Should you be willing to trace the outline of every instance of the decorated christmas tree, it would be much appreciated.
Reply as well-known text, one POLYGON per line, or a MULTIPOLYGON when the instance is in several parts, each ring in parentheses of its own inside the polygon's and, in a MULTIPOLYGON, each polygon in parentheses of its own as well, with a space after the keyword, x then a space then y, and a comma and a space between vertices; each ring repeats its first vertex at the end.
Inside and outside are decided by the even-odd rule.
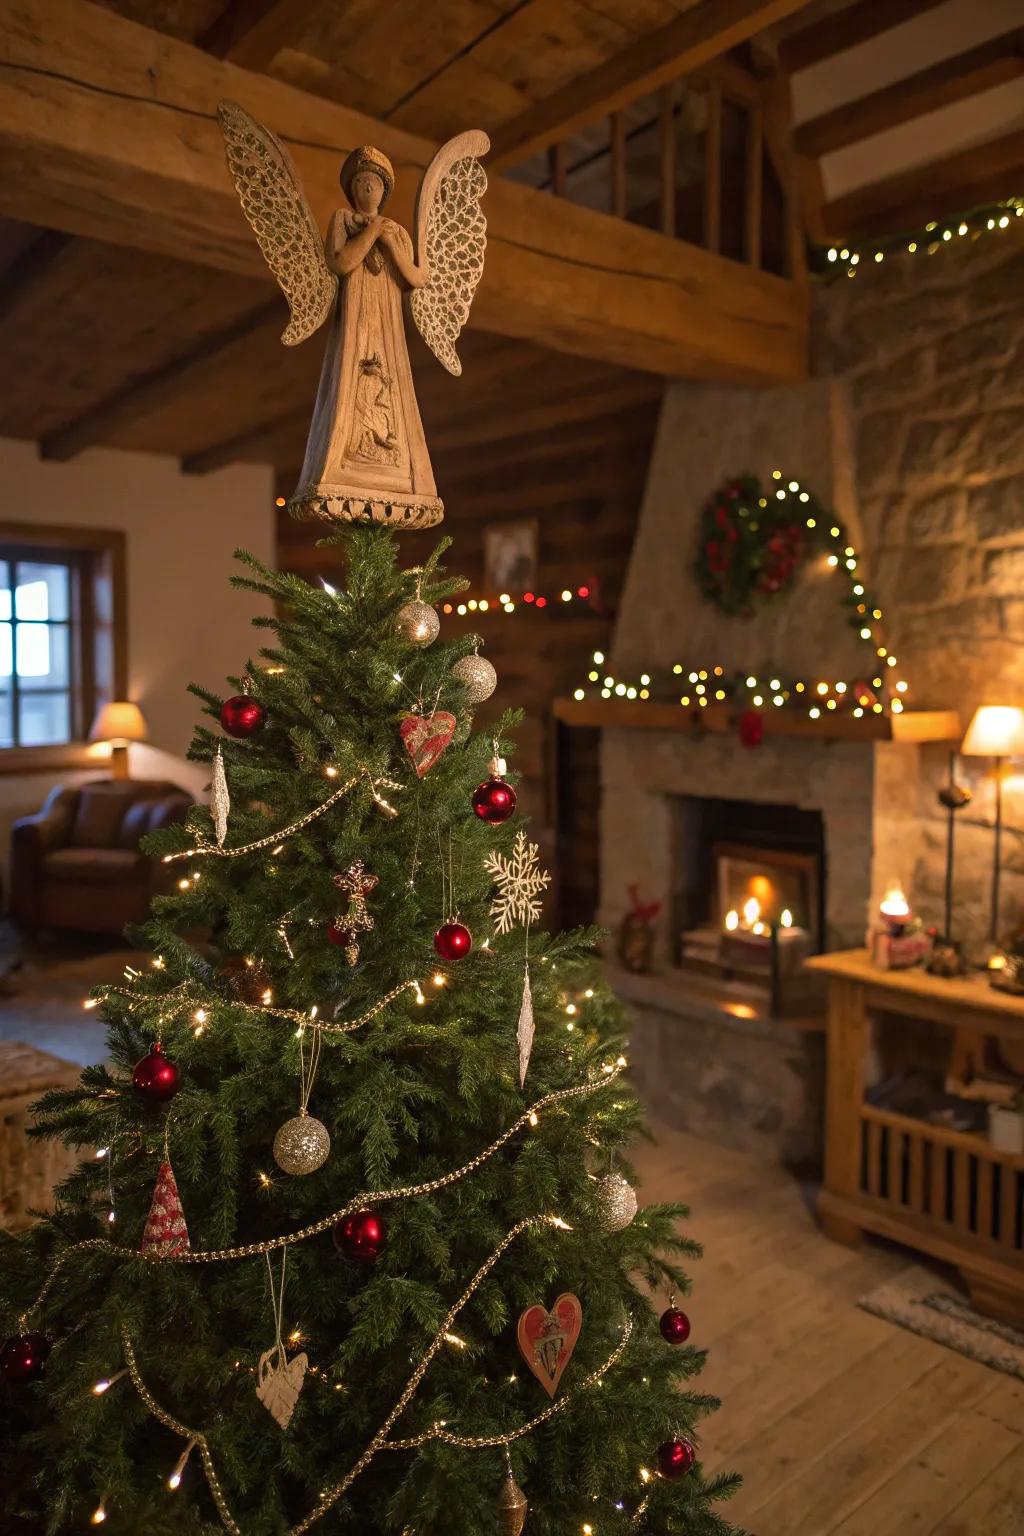
MULTIPOLYGON (((3 1531, 80 1531, 91 1523, 137 1536, 337 1532, 453 1536, 679 1533, 706 1536, 729 1529, 713 1505, 736 1480, 701 1475, 697 1422, 715 1403, 687 1385, 704 1363, 684 1312, 656 1295, 687 1290, 682 1205, 638 1206, 625 1154, 643 1119, 629 1086, 621 1010, 593 972, 591 931, 549 937, 537 930, 547 878, 521 825, 506 762, 516 715, 474 733, 473 712, 498 683, 473 636, 441 641, 437 607, 463 586, 439 565, 445 541, 421 568, 401 569, 393 524, 427 526, 441 519, 388 292, 400 279, 427 292, 420 324, 441 356, 459 331, 436 305, 448 217, 478 235, 480 135, 462 135, 428 171, 417 262, 378 210, 394 179, 387 159, 368 146, 348 157, 341 179, 357 212, 336 216, 327 245, 331 274, 344 278, 295 511, 353 525, 327 536, 344 553, 345 587, 338 592, 247 562, 235 584, 270 602, 266 639, 226 697, 195 687, 211 723, 197 729, 190 755, 211 767, 211 803, 147 840, 173 880, 142 933, 150 959, 95 995, 108 1027, 109 1060, 42 1104, 39 1131, 86 1150, 52 1217, 0 1245, 0 1506, 3 1531), (364 355, 352 385, 352 334, 364 355)), ((263 208, 301 206, 282 146, 237 108, 224 108, 230 161, 246 196, 264 178, 263 208)), ((310 282, 292 285, 293 313, 313 302, 310 282)))

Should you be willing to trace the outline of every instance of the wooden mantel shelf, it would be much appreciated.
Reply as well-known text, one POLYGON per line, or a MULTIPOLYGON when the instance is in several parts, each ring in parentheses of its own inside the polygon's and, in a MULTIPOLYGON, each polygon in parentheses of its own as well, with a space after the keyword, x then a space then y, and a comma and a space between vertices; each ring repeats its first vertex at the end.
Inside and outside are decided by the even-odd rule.
MULTIPOLYGON (((789 708, 764 710, 765 735, 826 741, 869 741, 930 742, 958 740, 962 733, 959 717, 955 711, 905 711, 898 715, 873 715, 860 718, 825 711, 818 720, 789 708)), ((702 734, 729 734, 736 730, 737 709, 727 704, 713 704, 701 709, 685 709, 679 705, 654 702, 591 698, 582 700, 560 697, 553 702, 554 717, 571 727, 630 728, 702 734)))

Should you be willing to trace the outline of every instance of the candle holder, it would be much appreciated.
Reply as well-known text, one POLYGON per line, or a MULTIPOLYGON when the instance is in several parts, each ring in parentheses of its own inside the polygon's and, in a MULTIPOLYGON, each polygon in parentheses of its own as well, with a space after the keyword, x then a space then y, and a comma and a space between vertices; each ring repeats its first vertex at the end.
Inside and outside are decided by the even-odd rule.
POLYGON ((899 882, 892 882, 880 902, 877 915, 868 932, 867 945, 872 962, 882 970, 909 968, 918 964, 928 956, 932 947, 932 939, 915 916, 899 882))

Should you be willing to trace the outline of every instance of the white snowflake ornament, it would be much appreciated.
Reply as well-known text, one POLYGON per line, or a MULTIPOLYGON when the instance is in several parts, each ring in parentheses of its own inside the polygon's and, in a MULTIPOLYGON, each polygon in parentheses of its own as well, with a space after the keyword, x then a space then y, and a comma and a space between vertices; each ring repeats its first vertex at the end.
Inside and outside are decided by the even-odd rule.
POLYGON ((542 909, 540 894, 550 882, 550 874, 540 869, 538 863, 539 845, 528 843, 524 832, 520 830, 515 838, 511 859, 496 851, 492 852, 485 861, 485 867, 492 876, 499 890, 489 910, 495 921, 496 934, 506 935, 517 923, 526 926, 539 919, 542 909))

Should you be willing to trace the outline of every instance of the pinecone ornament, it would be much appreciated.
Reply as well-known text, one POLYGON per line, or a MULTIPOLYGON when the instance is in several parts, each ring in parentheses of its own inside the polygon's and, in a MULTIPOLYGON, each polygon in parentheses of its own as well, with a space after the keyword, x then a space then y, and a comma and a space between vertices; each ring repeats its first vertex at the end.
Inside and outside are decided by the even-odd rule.
POLYGON ((161 1257, 173 1256, 190 1250, 190 1241, 180 1197, 174 1174, 169 1161, 160 1164, 151 1205, 140 1247, 142 1253, 152 1252, 161 1257))

